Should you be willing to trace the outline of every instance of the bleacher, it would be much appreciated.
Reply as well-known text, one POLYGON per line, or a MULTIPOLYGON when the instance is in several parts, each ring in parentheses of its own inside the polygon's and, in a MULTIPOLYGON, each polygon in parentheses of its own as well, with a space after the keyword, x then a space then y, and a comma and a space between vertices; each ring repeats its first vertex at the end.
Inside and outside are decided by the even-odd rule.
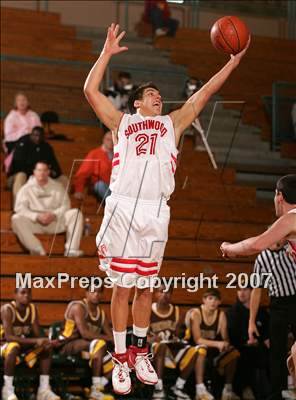
MULTIPOLYGON (((227 167, 223 172, 213 170, 206 155, 194 151, 190 140, 185 140, 180 156, 180 164, 176 174, 176 190, 170 201, 172 218, 162 272, 163 276, 173 276, 181 271, 192 277, 202 272, 218 273, 225 305, 231 304, 235 297, 235 290, 224 290, 226 282, 225 274, 229 271, 250 273, 252 267, 252 259, 239 260, 234 263, 223 260, 218 247, 223 240, 235 241, 260 232, 273 218, 272 204, 257 203, 254 188, 235 185, 235 171, 227 167)), ((31 90, 26 90, 33 109, 41 113, 49 107, 60 114, 64 113, 71 117, 76 107, 74 120, 81 111, 82 104, 87 114, 91 109, 83 98, 82 89, 83 81, 88 70, 85 65, 82 70, 79 61, 93 61, 95 57, 91 52, 90 44, 86 41, 81 42, 75 38, 75 29, 61 24, 59 15, 52 13, 4 8, 1 16, 5 29, 2 34, 1 51, 5 59, 6 55, 20 58, 16 61, 4 61, 1 79, 5 102, 1 106, 2 113, 6 113, 10 108, 15 90, 27 85, 31 90), (51 59, 73 60, 73 65, 51 65, 51 59), (40 57, 39 63, 29 63, 27 57, 40 57), (66 99, 64 86, 70 94, 66 99), (13 19, 13 27, 8 23, 13 19)), ((97 265, 95 242, 95 234, 102 218, 102 210, 97 214, 98 205, 93 197, 88 195, 81 207, 85 216, 89 217, 92 225, 92 235, 83 238, 81 246, 86 256, 80 260, 69 260, 61 256, 63 252, 64 235, 58 235, 53 243, 53 238, 45 235, 40 236, 47 250, 52 249, 52 257, 48 258, 45 269, 41 258, 28 256, 11 230, 10 224, 11 212, 11 193, 6 190, 4 181, 1 186, 1 253, 3 264, 2 273, 2 302, 12 299, 15 271, 29 271, 35 276, 50 274, 55 275, 59 270, 73 274, 100 275, 97 265)), ((73 142, 51 141, 65 174, 69 174, 73 165, 73 160, 82 159, 89 150, 97 145, 103 132, 96 126, 65 124, 58 124, 52 127, 55 132, 66 134, 73 142)), ((41 304, 43 310, 56 310, 52 313, 41 313, 41 323, 50 324, 63 315, 63 309, 68 301, 81 296, 81 290, 67 288, 59 290, 33 290, 33 298, 41 304)), ((200 291, 196 294, 188 295, 182 290, 176 290, 174 301, 186 308, 199 302, 201 297, 200 291)), ((181 29, 178 34, 173 57, 178 58, 179 45, 183 48, 182 58, 190 44, 186 37, 192 33, 181 29)), ((207 44, 202 33, 198 32, 191 40, 199 40, 199 49, 207 53, 207 44)), ((207 64, 202 65, 210 76, 217 63, 208 59, 207 64)), ((170 38, 159 39, 158 46, 167 46, 170 42, 170 38)), ((107 310, 111 292, 107 289, 104 300, 107 310)), ((232 87, 237 86, 230 84, 225 93, 230 93, 232 87)), ((275 53, 270 51, 270 63, 275 53)), ((287 62, 293 59, 287 54, 287 62)), ((73 198, 73 205, 77 204, 73 198)), ((192 56, 197 57, 193 51, 192 56)))
MULTIPOLYGON (((23 90, 28 96, 33 110, 39 113, 49 110, 55 110, 65 122, 50 126, 55 132, 64 134, 74 141, 51 141, 64 174, 74 173, 79 164, 89 150, 97 146, 103 134, 82 92, 83 83, 91 64, 95 59, 90 42, 76 39, 74 27, 62 26, 59 15, 46 12, 1 8, 1 21, 3 29, 1 40, 2 67, 1 82, 3 94, 1 105, 2 119, 11 108, 15 91, 23 90)), ((202 273, 206 276, 217 275, 224 306, 232 304, 236 297, 236 288, 226 288, 230 280, 228 273, 251 273, 254 259, 250 258, 225 261, 222 257, 219 248, 222 241, 236 241, 261 232, 273 219, 273 204, 257 201, 255 188, 237 185, 235 169, 214 170, 206 154, 195 151, 190 139, 186 139, 179 157, 180 163, 176 173, 176 190, 169 203, 171 207, 171 222, 169 230, 169 239, 161 272, 161 276, 172 277, 177 276, 195 277, 202 273)), ((15 273, 31 273, 32 277, 45 276, 51 277, 63 272, 75 277, 90 276, 104 276, 98 268, 95 241, 95 236, 103 216, 103 211, 92 196, 87 195, 81 206, 84 217, 89 217, 91 224, 91 235, 83 237, 81 247, 85 257, 75 259, 63 257, 65 235, 50 236, 40 235, 42 242, 47 251, 51 250, 50 256, 45 258, 28 255, 11 230, 12 197, 6 186, 5 176, 2 171, 1 179, 1 304, 12 300, 15 286, 15 273)), ((250 53, 250 59, 239 73, 235 73, 232 81, 223 88, 222 94, 226 96, 238 90, 253 101, 248 114, 249 121, 263 124, 262 111, 258 104, 258 93, 263 93, 270 78, 266 71, 275 78, 280 72, 280 65, 274 70, 269 67, 277 53, 272 48, 263 60, 259 49, 250 53), (259 87, 249 81, 260 73, 264 74, 259 87)), ((203 33, 180 30, 173 45, 172 60, 188 65, 192 74, 206 79, 220 66, 221 60, 218 55, 210 54, 203 33), (189 48, 196 40, 200 45, 193 50, 189 48), (203 51, 202 63, 198 63, 199 53, 203 51)), ((57 321, 62 320, 67 303, 83 296, 83 289, 64 284, 61 289, 51 289, 33 288, 32 294, 39 311, 41 324, 46 327, 57 321)), ((190 292, 178 287, 173 294, 173 301, 181 307, 182 313, 201 302, 203 289, 190 292)), ((110 319, 110 307, 111 289, 105 289, 102 306, 110 319)), ((296 73, 291 50, 287 51, 285 62, 290 72, 287 79, 296 73)), ((173 42, 166 37, 157 41, 157 47, 168 48, 173 42)), ((264 305, 268 305, 268 297, 264 295, 264 305)), ((72 205, 77 206, 78 202, 72 197, 72 205)), ((262 46, 268 45, 262 38, 262 46)))
MULTIPOLYGON (((263 103, 262 96, 272 94, 272 83, 276 81, 296 82, 296 61, 294 55, 296 51, 296 44, 294 40, 254 36, 251 40, 251 44, 247 54, 237 70, 232 74, 231 78, 222 88, 219 92, 225 100, 234 98, 246 101, 246 105, 243 116, 243 122, 260 127, 261 129, 261 136, 263 140, 270 140, 271 134, 271 128, 265 112, 263 103)), ((175 38, 162 37, 157 39, 155 45, 157 48, 170 50, 170 57, 173 62, 187 66, 189 75, 196 76, 204 81, 206 81, 223 66, 227 59, 227 56, 214 50, 209 38, 209 32, 203 30, 183 28, 178 30, 175 38)), ((229 105, 233 109, 233 104, 229 105)))

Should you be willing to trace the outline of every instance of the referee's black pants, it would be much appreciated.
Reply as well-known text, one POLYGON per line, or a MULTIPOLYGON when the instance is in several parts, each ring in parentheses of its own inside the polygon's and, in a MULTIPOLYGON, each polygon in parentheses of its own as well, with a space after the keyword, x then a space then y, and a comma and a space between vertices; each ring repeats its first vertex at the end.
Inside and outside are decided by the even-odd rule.
POLYGON ((271 384, 271 393, 270 400, 282 400, 281 391, 287 388, 287 368, 286 364, 287 354, 287 350, 288 328, 289 324, 296 324, 296 295, 278 298, 274 297, 271 298, 270 317, 270 362, 271 384))

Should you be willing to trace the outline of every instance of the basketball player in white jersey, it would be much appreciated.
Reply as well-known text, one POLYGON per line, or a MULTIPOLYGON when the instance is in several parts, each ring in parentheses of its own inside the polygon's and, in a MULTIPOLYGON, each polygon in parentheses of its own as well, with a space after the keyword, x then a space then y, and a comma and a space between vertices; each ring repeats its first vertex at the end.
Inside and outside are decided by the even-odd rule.
POLYGON ((114 284, 111 306, 115 351, 113 358, 115 363, 112 379, 114 391, 120 394, 128 394, 131 389, 130 369, 134 369, 138 379, 147 384, 155 385, 158 379, 149 359, 146 343, 151 311, 152 295, 150 288, 151 278, 158 275, 167 239, 170 210, 166 203, 174 189, 174 175, 178 150, 177 146, 183 131, 191 125, 212 95, 217 92, 232 72, 239 64, 247 49, 234 56, 229 61, 223 68, 179 109, 166 116, 161 116, 162 108, 161 94, 155 85, 151 83, 138 88, 134 94, 132 106, 136 109, 136 113, 131 115, 119 112, 99 89, 106 68, 111 57, 129 49, 120 45, 120 41, 126 32, 119 33, 119 25, 112 24, 108 29, 106 41, 100 56, 87 77, 84 88, 84 92, 88 101, 101 121, 112 131, 114 144, 114 156, 110 188, 112 193, 107 199, 103 221, 96 240, 100 259, 100 265, 113 280, 114 284), (131 287, 136 287, 132 306, 133 326, 133 345, 126 349, 126 331, 129 308, 128 303, 131 287))
POLYGON ((289 244, 289 254, 296 260, 296 174, 290 174, 279 179, 276 186, 274 201, 276 215, 278 218, 271 226, 271 227, 260 235, 242 241, 234 244, 223 242, 220 248, 224 257, 232 258, 238 256, 246 256, 255 254, 273 246, 276 244, 286 239, 289 244))

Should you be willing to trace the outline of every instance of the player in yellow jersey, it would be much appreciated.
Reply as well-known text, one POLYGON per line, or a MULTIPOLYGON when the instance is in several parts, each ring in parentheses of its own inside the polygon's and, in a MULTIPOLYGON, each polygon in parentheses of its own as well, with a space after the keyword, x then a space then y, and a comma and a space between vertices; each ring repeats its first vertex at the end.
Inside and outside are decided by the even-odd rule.
POLYGON ((1 306, 1 355, 4 359, 4 385, 2 391, 2 400, 17 400, 13 384, 13 380, 16 364, 20 361, 19 356, 24 353, 26 354, 25 359, 29 367, 32 367, 38 359, 40 368, 40 382, 37 394, 37 400, 59 400, 60 398, 51 389, 49 382, 49 376, 51 364, 51 353, 52 349, 56 343, 41 335, 38 319, 38 314, 36 306, 31 301, 31 290, 27 288, 21 288, 15 290, 15 300, 1 306))
POLYGON ((68 340, 61 349, 61 354, 70 355, 82 354, 88 351, 90 359, 90 365, 92 369, 92 384, 89 398, 95 400, 106 400, 114 397, 104 395, 104 387, 108 382, 105 375, 112 371, 113 365, 110 357, 107 353, 107 349, 106 342, 112 340, 112 333, 104 311, 99 305, 104 287, 96 288, 91 292, 91 285, 86 291, 84 299, 71 301, 68 305, 65 314, 64 328, 59 340, 68 340))

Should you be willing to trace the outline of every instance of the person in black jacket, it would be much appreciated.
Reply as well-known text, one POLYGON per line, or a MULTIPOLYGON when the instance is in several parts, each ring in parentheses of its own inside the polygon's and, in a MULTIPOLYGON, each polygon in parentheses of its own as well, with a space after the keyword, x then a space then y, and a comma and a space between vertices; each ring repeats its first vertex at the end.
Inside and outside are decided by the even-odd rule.
POLYGON ((249 343, 248 329, 250 309, 251 288, 248 287, 243 289, 242 288, 237 291, 237 301, 226 313, 227 318, 228 332, 231 344, 240 351, 241 356, 238 362, 236 378, 237 392, 243 394, 243 399, 251 399, 254 394, 257 400, 265 398, 268 394, 269 379, 268 379, 269 337, 269 313, 261 307, 258 311, 256 322, 257 328, 260 335, 254 344, 249 343))
POLYGON ((68 182, 67 177, 63 175, 53 149, 50 144, 45 141, 44 134, 44 128, 37 126, 32 129, 31 134, 23 136, 18 142, 15 148, 12 161, 8 173, 9 183, 12 187, 14 201, 18 191, 32 174, 35 166, 38 161, 45 161, 50 167, 50 177, 56 179, 66 187, 68 182))

